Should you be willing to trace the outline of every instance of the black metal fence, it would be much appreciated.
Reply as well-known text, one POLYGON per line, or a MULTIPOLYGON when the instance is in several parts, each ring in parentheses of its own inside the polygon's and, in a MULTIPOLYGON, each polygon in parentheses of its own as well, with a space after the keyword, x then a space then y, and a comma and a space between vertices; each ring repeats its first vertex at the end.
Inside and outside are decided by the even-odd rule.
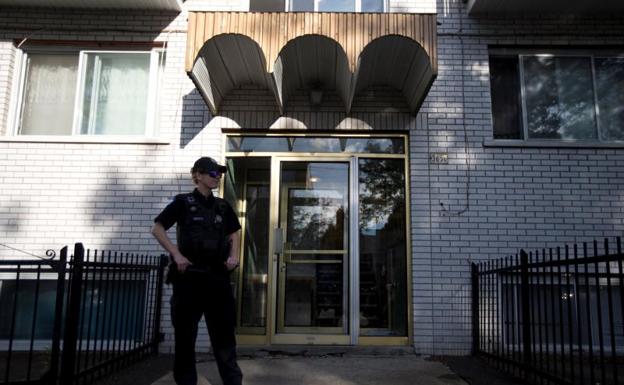
POLYGON ((597 385, 624 384, 624 279, 621 240, 618 236, 614 245, 607 240, 569 247, 545 249, 527 253, 523 250, 517 255, 472 265, 473 352, 486 357, 503 369, 534 384, 586 384, 597 385))
POLYGON ((156 351, 161 337, 159 333, 163 276, 166 258, 143 255, 85 250, 79 242, 75 246, 73 255, 68 256, 68 247, 62 249, 58 258, 38 260, 0 260, 0 384, 85 384, 156 351))

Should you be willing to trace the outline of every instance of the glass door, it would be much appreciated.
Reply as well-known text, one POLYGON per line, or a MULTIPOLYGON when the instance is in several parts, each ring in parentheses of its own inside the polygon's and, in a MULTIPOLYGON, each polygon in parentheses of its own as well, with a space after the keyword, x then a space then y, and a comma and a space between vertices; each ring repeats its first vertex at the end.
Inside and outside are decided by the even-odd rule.
MULTIPOLYGON (((275 244, 277 263, 277 297, 276 334, 321 335, 348 335, 349 331, 349 177, 349 161, 287 161, 283 160, 279 162, 278 217, 275 244)), ((305 338, 306 342, 312 342, 312 338, 305 338)))

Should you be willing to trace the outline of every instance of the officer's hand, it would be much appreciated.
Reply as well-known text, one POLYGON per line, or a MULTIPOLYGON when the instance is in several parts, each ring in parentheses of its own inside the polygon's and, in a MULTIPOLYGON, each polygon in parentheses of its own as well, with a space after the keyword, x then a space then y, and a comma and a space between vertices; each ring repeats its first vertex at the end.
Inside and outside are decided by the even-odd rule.
POLYGON ((238 258, 234 257, 235 256, 230 256, 224 263, 228 271, 234 270, 235 268, 239 266, 239 263, 238 258))
POLYGON ((174 255, 173 258, 177 268, 178 272, 182 273, 192 264, 187 258, 180 254, 181 255, 174 255))

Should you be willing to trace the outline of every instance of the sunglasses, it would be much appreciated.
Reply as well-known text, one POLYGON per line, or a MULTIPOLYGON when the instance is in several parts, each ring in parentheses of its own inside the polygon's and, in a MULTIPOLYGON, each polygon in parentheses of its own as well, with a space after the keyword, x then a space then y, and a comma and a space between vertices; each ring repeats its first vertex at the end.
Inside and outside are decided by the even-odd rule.
POLYGON ((222 175, 222 172, 218 171, 208 171, 204 173, 206 174, 213 178, 216 178, 222 175))

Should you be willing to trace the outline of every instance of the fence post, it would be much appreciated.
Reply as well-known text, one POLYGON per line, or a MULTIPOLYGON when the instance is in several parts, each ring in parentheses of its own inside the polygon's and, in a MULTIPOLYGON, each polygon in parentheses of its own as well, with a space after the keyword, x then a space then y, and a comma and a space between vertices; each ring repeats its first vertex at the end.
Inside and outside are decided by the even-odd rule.
POLYGON ((471 265, 472 298, 472 328, 473 333, 472 354, 478 354, 480 350, 479 342, 480 340, 479 327, 480 323, 479 314, 479 267, 474 261, 471 265))
POLYGON ((157 273, 157 277, 156 298, 155 296, 156 304, 154 324, 154 331, 152 343, 152 353, 157 353, 159 344, 162 340, 160 333, 160 327, 162 304, 162 298, 164 279, 164 270, 167 265, 169 260, 168 256, 162 254, 159 259, 159 264, 157 273))
POLYGON ((57 280, 54 315, 54 321, 52 339, 50 354, 50 366, 47 372, 42 377, 42 383, 52 385, 56 384, 58 373, 58 369, 60 350, 61 332, 62 328, 64 296, 65 292, 65 279, 67 259, 67 245, 60 250, 59 262, 51 261, 52 266, 57 265, 57 280))
POLYGON ((520 250, 521 268, 521 295, 522 301, 521 305, 522 309, 522 322, 523 344, 523 362, 525 370, 525 376, 528 376, 531 366, 532 353, 531 336, 530 311, 529 284, 530 286, 528 266, 528 254, 522 249, 520 250))
POLYGON ((75 243, 71 277, 69 292, 69 297, 65 320, 65 329, 63 341, 63 348, 61 360, 60 385, 67 385, 72 384, 75 372, 76 352, 76 347, 79 324, 80 307, 82 291, 84 251, 83 243, 75 243))

